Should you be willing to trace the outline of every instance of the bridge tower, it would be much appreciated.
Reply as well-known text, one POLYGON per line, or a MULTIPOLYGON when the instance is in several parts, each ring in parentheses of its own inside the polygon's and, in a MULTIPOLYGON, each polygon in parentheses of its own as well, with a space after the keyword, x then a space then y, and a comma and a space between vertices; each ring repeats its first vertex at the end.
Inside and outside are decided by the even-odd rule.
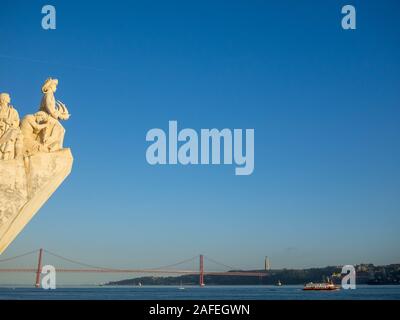
POLYGON ((42 247, 39 251, 38 264, 36 275, 36 280, 35 287, 38 288, 40 287, 40 278, 42 266, 42 261, 43 251, 42 247))
POLYGON ((264 267, 265 271, 269 271, 270 269, 270 261, 268 256, 266 256, 265 259, 264 263, 264 267))
POLYGON ((204 257, 201 253, 200 258, 200 265, 199 280, 199 284, 202 288, 205 284, 204 283, 204 257))

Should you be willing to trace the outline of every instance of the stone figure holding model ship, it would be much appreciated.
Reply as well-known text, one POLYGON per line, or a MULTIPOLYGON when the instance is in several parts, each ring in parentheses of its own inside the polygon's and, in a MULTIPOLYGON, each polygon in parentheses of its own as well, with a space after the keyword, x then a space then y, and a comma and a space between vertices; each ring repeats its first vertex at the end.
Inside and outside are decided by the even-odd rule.
POLYGON ((43 96, 38 111, 34 114, 26 115, 21 122, 18 113, 10 104, 10 94, 0 93, 0 254, 3 252, 69 174, 72 168, 73 159, 70 149, 63 147, 65 131, 59 120, 69 120, 70 115, 64 103, 55 99, 54 93, 57 91, 58 79, 48 78, 44 83, 42 87, 43 96))

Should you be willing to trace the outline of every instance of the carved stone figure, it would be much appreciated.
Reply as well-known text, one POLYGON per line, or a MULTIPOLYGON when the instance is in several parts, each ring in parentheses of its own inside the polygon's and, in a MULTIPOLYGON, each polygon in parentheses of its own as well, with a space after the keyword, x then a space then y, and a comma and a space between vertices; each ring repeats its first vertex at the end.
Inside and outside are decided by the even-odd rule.
POLYGON ((9 94, 5 93, 1 93, 0 96, 0 160, 11 160, 15 158, 20 158, 22 155, 22 138, 19 127, 19 115, 17 111, 10 105, 11 100, 9 94))
POLYGON ((70 116, 67 108, 64 103, 60 101, 55 99, 54 93, 56 92, 58 84, 58 79, 48 78, 45 82, 42 87, 42 91, 43 95, 40 106, 40 110, 49 114, 52 119, 49 120, 49 124, 51 125, 51 130, 46 130, 47 139, 53 140, 53 143, 57 142, 57 145, 61 148, 63 147, 63 143, 65 132, 64 128, 58 120, 68 120, 70 116), (58 137, 52 137, 53 134, 58 137), (57 139, 59 141, 54 141, 57 139))
POLYGON ((43 133, 46 129, 48 124, 49 115, 42 111, 40 111, 33 115, 29 115, 25 116, 21 122, 20 126, 23 137, 23 147, 25 156, 29 156, 34 154, 40 151, 49 152, 45 145, 43 137, 43 133))
POLYGON ((54 93, 57 88, 58 80, 49 78, 45 82, 42 88, 43 96, 39 111, 34 114, 25 116, 21 122, 18 113, 10 104, 10 96, 6 94, 0 94, 0 255, 22 230, 30 220, 69 174, 72 168, 73 158, 70 149, 63 148, 63 143, 65 131, 59 120, 67 120, 70 116, 66 107, 62 102, 55 100, 54 93))

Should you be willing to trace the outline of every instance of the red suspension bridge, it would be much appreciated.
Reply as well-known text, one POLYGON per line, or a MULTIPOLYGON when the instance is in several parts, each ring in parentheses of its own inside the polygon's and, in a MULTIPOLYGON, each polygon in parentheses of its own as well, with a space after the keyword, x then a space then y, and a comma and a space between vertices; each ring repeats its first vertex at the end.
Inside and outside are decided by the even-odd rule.
POLYGON ((17 272, 31 273, 35 274, 35 286, 39 288, 40 284, 41 273, 44 259, 44 253, 68 262, 74 264, 78 265, 82 268, 56 268, 56 272, 69 273, 121 273, 152 274, 196 275, 199 275, 199 286, 205 286, 204 279, 205 275, 224 276, 249 276, 262 277, 268 275, 264 272, 260 272, 242 271, 221 263, 202 254, 176 263, 158 268, 136 269, 129 269, 109 268, 92 265, 64 257, 60 255, 44 249, 39 249, 9 258, 0 260, 0 263, 12 261, 35 253, 38 254, 37 265, 31 268, 0 268, 0 273, 17 272), (199 262, 199 270, 190 270, 170 269, 182 264, 196 260, 197 258, 199 262), (221 271, 205 271, 204 264, 205 259, 228 269, 230 271, 219 272, 221 271))

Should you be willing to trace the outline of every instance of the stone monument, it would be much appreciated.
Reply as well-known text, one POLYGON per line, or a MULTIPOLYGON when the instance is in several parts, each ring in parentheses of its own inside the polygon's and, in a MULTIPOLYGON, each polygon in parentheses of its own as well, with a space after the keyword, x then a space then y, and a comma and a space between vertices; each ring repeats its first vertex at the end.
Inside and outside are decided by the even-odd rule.
POLYGON ((73 159, 70 149, 63 147, 65 131, 59 120, 69 120, 70 115, 65 104, 55 98, 54 94, 58 85, 58 79, 48 78, 42 86, 43 97, 38 111, 33 114, 25 116, 21 121, 18 112, 11 104, 10 94, 0 93, 0 254, 4 251, 71 172, 73 159))

